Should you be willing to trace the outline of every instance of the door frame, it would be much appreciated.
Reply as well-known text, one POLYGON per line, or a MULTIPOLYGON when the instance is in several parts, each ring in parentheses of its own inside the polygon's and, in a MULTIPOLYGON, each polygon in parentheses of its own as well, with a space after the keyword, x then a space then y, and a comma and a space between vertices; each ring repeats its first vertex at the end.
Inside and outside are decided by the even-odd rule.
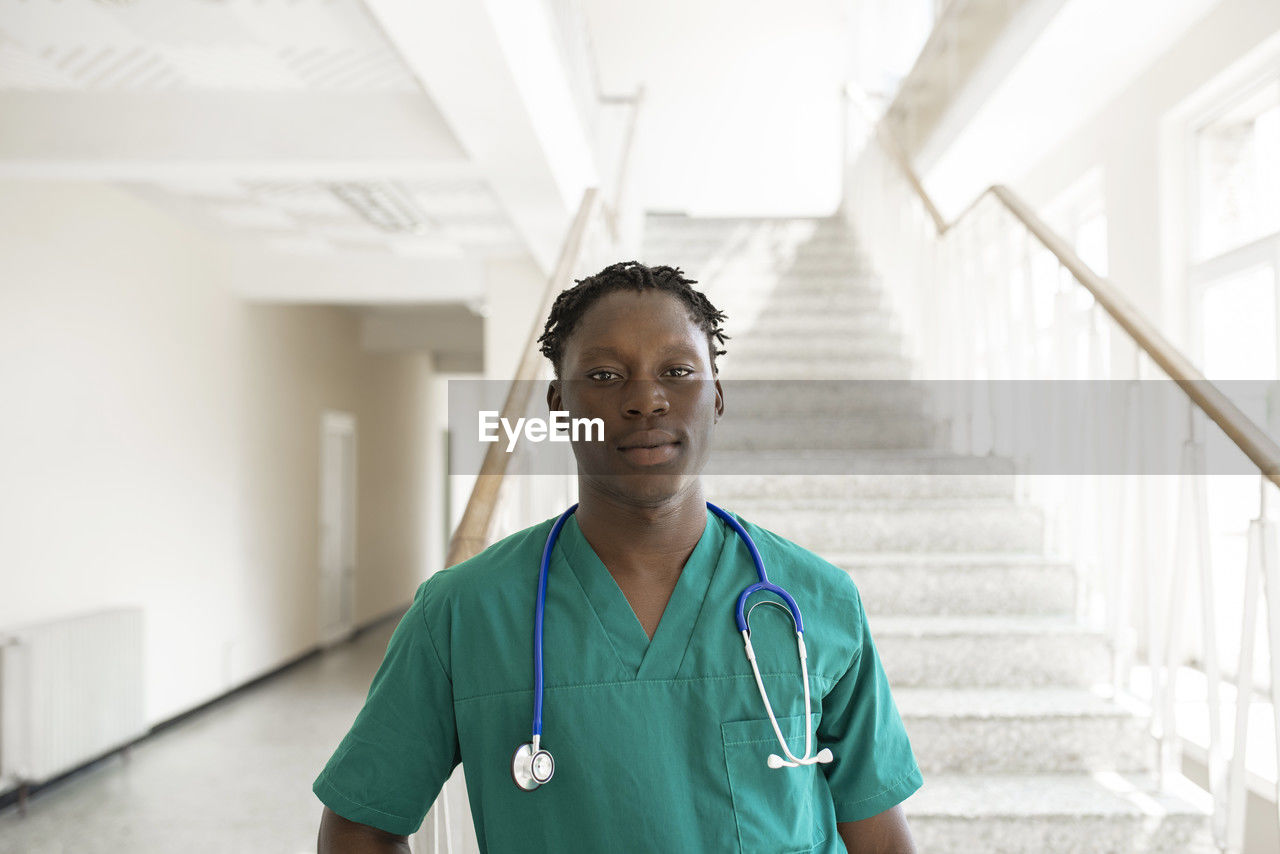
POLYGON ((356 420, 354 414, 335 410, 324 410, 321 417, 318 509, 317 616, 321 646, 330 646, 349 638, 355 630, 355 605, 357 490, 356 420), (333 442, 340 451, 335 456, 328 453, 333 442), (336 619, 330 620, 332 608, 336 608, 336 619), (331 534, 337 541, 330 543, 331 534))

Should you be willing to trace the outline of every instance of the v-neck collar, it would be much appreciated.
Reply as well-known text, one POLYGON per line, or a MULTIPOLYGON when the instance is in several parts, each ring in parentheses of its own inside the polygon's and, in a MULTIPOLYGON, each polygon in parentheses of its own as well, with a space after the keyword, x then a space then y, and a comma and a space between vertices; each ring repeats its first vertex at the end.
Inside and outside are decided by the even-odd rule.
POLYGON ((684 565, 651 641, 623 592, 580 530, 575 513, 566 521, 557 544, 577 578, 625 670, 637 678, 674 678, 684 657, 713 575, 723 559, 726 526, 708 509, 703 534, 684 565))

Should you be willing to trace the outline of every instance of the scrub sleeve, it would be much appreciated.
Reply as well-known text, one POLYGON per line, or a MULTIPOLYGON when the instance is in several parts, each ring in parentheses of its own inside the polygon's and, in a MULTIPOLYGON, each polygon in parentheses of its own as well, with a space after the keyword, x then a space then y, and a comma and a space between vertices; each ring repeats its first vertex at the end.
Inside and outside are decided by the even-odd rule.
POLYGON ((384 657, 357 718, 314 783, 312 790, 325 805, 344 818, 406 837, 416 832, 443 784, 461 760, 455 723, 451 678, 426 627, 424 606, 432 585, 430 579, 419 586, 412 605, 393 632, 384 657))
POLYGON ((860 596, 855 587, 852 620, 856 621, 855 636, 859 638, 858 650, 850 666, 823 701, 823 714, 816 734, 820 744, 832 749, 835 759, 830 765, 823 766, 832 795, 837 823, 856 821, 874 816, 900 803, 924 784, 870 632, 860 596))

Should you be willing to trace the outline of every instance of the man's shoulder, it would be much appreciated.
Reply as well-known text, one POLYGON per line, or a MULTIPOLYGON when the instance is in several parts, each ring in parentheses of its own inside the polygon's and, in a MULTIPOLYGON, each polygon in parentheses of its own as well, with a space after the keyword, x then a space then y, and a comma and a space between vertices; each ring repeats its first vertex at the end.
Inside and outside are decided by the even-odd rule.
POLYGON ((555 521, 553 517, 503 537, 471 557, 433 574, 419 588, 424 597, 437 604, 467 602, 491 598, 523 579, 536 578, 546 537, 555 521))
POLYGON ((822 595, 857 599, 859 595, 856 586, 847 571, 802 545, 764 526, 750 520, 735 512, 733 514, 743 526, 757 546, 771 579, 783 584, 801 584, 812 587, 814 591, 822 595), (778 578, 774 579, 776 567, 778 578))
POLYGON ((755 543, 771 581, 783 587, 797 602, 803 612, 806 636, 817 641, 819 652, 815 661, 810 664, 811 672, 822 673, 835 680, 846 671, 859 652, 866 620, 861 594, 849 572, 784 535, 735 514, 755 543))

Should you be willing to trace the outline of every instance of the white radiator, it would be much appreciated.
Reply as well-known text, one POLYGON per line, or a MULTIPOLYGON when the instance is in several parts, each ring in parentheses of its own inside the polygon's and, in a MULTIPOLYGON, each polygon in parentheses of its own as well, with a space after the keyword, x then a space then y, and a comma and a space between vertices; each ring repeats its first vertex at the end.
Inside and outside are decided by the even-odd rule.
POLYGON ((143 666, 143 610, 129 607, 0 630, 0 789, 44 782, 133 741, 145 733, 143 666))

